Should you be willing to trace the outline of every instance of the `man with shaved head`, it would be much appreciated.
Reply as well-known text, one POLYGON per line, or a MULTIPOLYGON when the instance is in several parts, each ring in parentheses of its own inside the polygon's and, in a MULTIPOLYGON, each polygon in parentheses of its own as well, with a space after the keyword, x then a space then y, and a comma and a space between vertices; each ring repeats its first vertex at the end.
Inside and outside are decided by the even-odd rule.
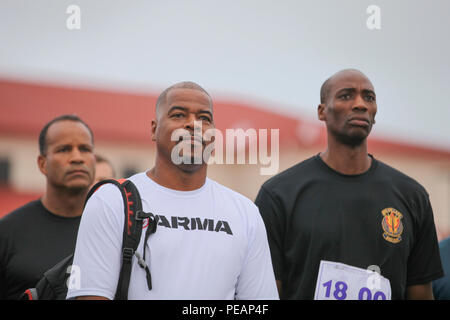
MULTIPOLYGON (((128 299, 202 299, 206 300, 249 299, 278 299, 278 295, 264 223, 256 206, 247 198, 207 178, 207 163, 204 158, 200 161, 189 153, 196 149, 203 151, 212 141, 203 139, 203 132, 214 127, 212 99, 202 87, 192 82, 180 82, 162 92, 156 103, 156 116, 151 123, 151 138, 156 144, 156 157, 154 167, 129 178, 137 187, 141 196, 144 211, 153 215, 157 226, 156 233, 147 239, 144 231, 138 248, 134 254, 128 299), (150 277, 143 265, 149 266, 150 277), (178 162, 179 155, 183 161, 178 162)), ((95 192, 86 205, 80 225, 73 263, 81 270, 80 286, 69 289, 67 298, 90 299, 114 299, 119 276, 121 256, 122 234, 124 221, 122 196, 115 186, 104 185, 95 192)))
POLYGON ((317 110, 318 118, 326 124, 328 144, 326 150, 290 168, 267 181, 261 188, 256 201, 266 225, 277 284, 281 299, 333 299, 338 300, 433 299, 431 281, 443 276, 432 210, 427 192, 421 185, 411 178, 378 160, 368 152, 367 139, 375 122, 377 103, 374 87, 368 77, 358 70, 347 69, 338 72, 325 81, 320 92, 320 103, 317 110))

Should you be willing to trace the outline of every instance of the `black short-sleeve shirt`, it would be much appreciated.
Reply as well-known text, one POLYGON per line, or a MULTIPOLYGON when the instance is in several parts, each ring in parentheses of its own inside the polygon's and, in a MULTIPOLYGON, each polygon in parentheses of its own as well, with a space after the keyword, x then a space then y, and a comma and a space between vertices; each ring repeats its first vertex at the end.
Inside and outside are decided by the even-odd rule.
POLYGON ((25 290, 35 286, 38 280, 42 277, 43 273, 52 267, 58 262, 70 254, 74 252, 77 232, 81 217, 68 218, 56 215, 50 212, 45 208, 40 200, 35 200, 15 210, 0 220, 0 300, 8 299, 9 300, 18 299, 25 290))
POLYGON ((255 202, 260 211, 266 226, 276 279, 282 281, 281 299, 313 299, 321 260, 333 261, 365 269, 374 265, 379 267, 382 276, 390 280, 392 299, 406 299, 406 286, 426 283, 443 276, 432 210, 427 192, 419 183, 395 169, 373 158, 371 166, 365 173, 357 175, 344 175, 332 169, 323 162, 320 155, 316 155, 269 179, 261 188, 255 202))

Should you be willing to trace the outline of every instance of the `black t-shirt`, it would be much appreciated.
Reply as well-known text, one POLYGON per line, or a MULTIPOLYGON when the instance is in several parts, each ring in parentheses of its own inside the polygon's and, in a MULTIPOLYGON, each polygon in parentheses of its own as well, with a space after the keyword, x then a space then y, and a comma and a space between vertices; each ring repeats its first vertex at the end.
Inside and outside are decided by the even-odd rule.
POLYGON ((389 279, 392 292, 392 299, 406 299, 406 286, 429 282, 443 275, 432 210, 427 193, 419 183, 395 169, 373 158, 370 169, 363 174, 355 175, 344 175, 332 169, 323 162, 320 155, 316 155, 269 179, 261 188, 255 202, 260 211, 266 226, 276 279, 282 281, 281 299, 313 299, 321 260, 337 262, 364 269, 374 265, 379 267, 383 277, 389 279), (392 218, 386 218, 384 214, 392 214, 392 218))
POLYGON ((47 210, 40 200, 35 200, 15 210, 0 220, 0 299, 17 299, 27 289, 35 286, 38 280, 42 277, 43 273, 74 251, 77 233, 81 217, 68 218, 55 215, 47 210))

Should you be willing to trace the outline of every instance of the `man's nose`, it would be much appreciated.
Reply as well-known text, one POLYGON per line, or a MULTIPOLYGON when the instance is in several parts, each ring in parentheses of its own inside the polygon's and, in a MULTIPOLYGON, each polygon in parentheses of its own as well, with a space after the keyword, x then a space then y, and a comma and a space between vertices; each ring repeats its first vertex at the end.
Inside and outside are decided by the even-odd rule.
POLYGON ((367 108, 367 104, 363 97, 361 95, 357 95, 354 102, 352 109, 355 110, 363 111, 367 111, 368 107, 367 108))
POLYGON ((189 114, 186 119, 184 126, 185 129, 193 132, 194 131, 196 118, 194 114, 189 114))
POLYGON ((73 148, 71 154, 70 161, 74 163, 83 163, 84 161, 84 159, 81 151, 77 148, 73 148))

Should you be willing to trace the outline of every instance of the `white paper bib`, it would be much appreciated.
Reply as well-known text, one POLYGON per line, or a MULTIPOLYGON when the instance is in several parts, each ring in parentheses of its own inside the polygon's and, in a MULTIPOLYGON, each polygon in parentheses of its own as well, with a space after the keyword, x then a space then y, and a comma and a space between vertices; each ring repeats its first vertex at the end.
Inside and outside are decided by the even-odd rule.
POLYGON ((378 273, 374 271, 364 269, 348 265, 341 263, 322 260, 320 264, 316 286, 314 300, 391 300, 391 289, 389 280, 378 273))

